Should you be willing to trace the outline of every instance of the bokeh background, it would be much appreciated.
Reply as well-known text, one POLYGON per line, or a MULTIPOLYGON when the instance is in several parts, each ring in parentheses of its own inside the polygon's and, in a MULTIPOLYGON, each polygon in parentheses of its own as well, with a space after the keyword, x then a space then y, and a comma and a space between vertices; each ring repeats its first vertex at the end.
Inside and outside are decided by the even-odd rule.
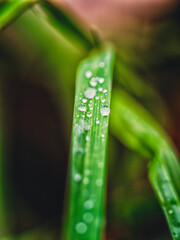
MULTIPOLYGON (((59 29, 54 28, 51 21, 37 5, 26 11, 0 34, 0 76, 4 126, 4 141, 8 181, 7 191, 10 193, 11 231, 16 234, 41 228, 41 238, 30 238, 35 240, 46 239, 57 239, 62 223, 69 156, 76 69, 80 60, 87 56, 88 50, 74 38, 59 29)), ((66 12, 71 18, 85 29, 91 35, 94 31, 100 40, 113 42, 117 50, 117 57, 122 64, 119 73, 115 70, 113 87, 121 86, 131 94, 151 113, 170 135, 178 151, 180 150, 180 30, 179 26, 180 12, 180 3, 174 0, 53 0, 54 6, 66 12)), ((107 221, 105 239, 110 240, 149 240, 171 240, 169 231, 160 207, 155 197, 147 177, 147 161, 136 153, 129 150, 109 132, 108 159, 108 179, 106 213, 107 221)))

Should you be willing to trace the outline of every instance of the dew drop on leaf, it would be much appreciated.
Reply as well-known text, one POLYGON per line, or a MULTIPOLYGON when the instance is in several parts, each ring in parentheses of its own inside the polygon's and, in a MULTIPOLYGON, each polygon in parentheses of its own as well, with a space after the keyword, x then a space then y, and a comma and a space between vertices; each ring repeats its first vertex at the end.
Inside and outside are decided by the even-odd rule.
POLYGON ((92 115, 92 113, 87 113, 87 117, 91 117, 92 115))
POLYGON ((99 187, 100 187, 104 184, 103 183, 102 179, 97 179, 96 181, 96 185, 99 187))
POLYGON ((99 82, 101 85, 104 81, 104 78, 99 78, 99 82))
POLYGON ((80 174, 78 173, 77 172, 74 176, 74 180, 77 182, 79 182, 82 178, 80 174))
POLYGON ((84 221, 88 223, 91 223, 93 220, 93 215, 90 213, 85 213, 83 216, 84 221))
POLYGON ((100 111, 102 116, 109 116, 110 112, 110 108, 106 106, 105 106, 101 108, 100 111))
POLYGON ((76 230, 79 234, 83 234, 87 231, 87 227, 85 223, 81 222, 79 222, 76 226, 75 228, 76 230))
POLYGON ((88 178, 84 178, 83 181, 83 182, 86 186, 89 182, 89 179, 88 178))
POLYGON ((96 89, 92 88, 87 88, 84 92, 85 97, 89 99, 91 99, 95 97, 96 93, 96 89))
POLYGON ((94 202, 92 200, 88 200, 84 203, 84 207, 87 209, 92 209, 94 206, 94 202))
POLYGON ((90 81, 90 85, 93 87, 97 86, 97 83, 96 78, 92 78, 90 81))
POLYGON ((80 111, 84 111, 85 113, 86 109, 86 106, 79 106, 78 109, 80 111))
POLYGON ((86 70, 85 76, 88 78, 92 77, 92 72, 88 70, 87 72, 86 70))

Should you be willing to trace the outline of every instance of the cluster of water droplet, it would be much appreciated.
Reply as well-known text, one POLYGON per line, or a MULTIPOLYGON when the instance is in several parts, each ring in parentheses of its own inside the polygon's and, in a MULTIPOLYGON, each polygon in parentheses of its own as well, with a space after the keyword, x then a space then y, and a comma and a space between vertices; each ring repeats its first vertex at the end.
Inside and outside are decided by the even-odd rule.
MULTIPOLYGON (((105 105, 106 101, 107 91, 108 90, 103 88, 105 81, 104 77, 97 76, 93 76, 92 71, 88 70, 85 73, 85 77, 88 81, 89 86, 85 88, 83 92, 81 92, 79 97, 80 98, 76 99, 79 104, 78 108, 79 112, 75 117, 75 123, 77 119, 77 121, 75 129, 76 133, 83 134, 83 131, 89 131, 91 124, 92 119, 96 120, 95 121, 96 125, 101 125, 102 118, 109 116, 110 112, 109 106, 105 105), (102 107, 98 107, 103 104, 104 104, 102 107), (93 107, 95 108, 93 112, 93 107)), ((78 234, 83 234, 87 233, 88 229, 88 224, 92 223, 95 224, 95 218, 94 220, 93 210, 95 206, 95 199, 88 198, 84 202, 83 206, 84 208, 84 212, 81 219, 75 224, 75 229, 78 234)), ((81 184, 89 186, 91 184, 89 175, 92 174, 91 170, 86 169, 82 176, 78 171, 74 171, 73 179, 76 184, 81 184)), ((94 178, 94 182, 95 186, 99 189, 103 186, 103 178, 98 176, 94 178)), ((97 166, 99 169, 103 169, 104 163, 100 158, 97 162, 97 166)), ((89 142, 90 138, 87 132, 86 132, 85 137, 86 142, 89 142)), ((100 62, 99 65, 100 69, 105 67, 105 62, 100 62)), ((105 134, 103 131, 100 137, 103 142, 105 139, 105 134)))

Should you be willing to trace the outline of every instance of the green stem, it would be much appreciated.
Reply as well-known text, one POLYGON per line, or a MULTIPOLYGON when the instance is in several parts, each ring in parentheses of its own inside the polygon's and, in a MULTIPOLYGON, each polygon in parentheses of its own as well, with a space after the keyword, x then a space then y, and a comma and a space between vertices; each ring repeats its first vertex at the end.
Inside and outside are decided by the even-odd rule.
POLYGON ((15 19, 21 14, 23 13, 23 11, 33 4, 37 2, 37 0, 10 0, 8 1, 0 7, 0 30, 2 30, 6 27, 15 19))

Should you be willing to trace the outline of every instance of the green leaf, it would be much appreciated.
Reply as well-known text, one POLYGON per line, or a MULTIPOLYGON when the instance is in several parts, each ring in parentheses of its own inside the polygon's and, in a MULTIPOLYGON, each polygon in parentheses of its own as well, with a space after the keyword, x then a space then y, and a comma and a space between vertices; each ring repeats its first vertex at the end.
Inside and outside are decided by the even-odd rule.
POLYGON ((72 136, 71 155, 70 178, 70 190, 69 211, 68 222, 66 228, 68 240, 98 240, 102 237, 104 222, 104 200, 106 176, 106 150, 108 130, 108 124, 110 109, 110 103, 113 65, 114 61, 114 54, 112 50, 106 50, 89 57, 82 62, 79 67, 77 73, 76 92, 75 97, 74 114, 72 136))
POLYGON ((36 2, 38 1, 36 0, 10 0, 0 5, 0 30, 4 29, 4 28, 8 25, 16 18, 26 9, 31 5, 36 2))
POLYGON ((180 238, 180 202, 179 197, 168 170, 163 164, 162 154, 160 154, 150 163, 149 168, 149 178, 152 185, 161 205, 164 212, 167 220, 174 240, 179 240, 180 238))
POLYGON ((176 151, 169 139, 167 135, 156 121, 144 108, 125 92, 119 89, 114 91, 112 97, 110 128, 111 132, 128 147, 133 150, 138 152, 143 155, 150 159, 155 157, 159 150, 163 149, 164 158, 162 158, 165 165, 168 168, 179 195, 180 195, 180 167, 176 151))
POLYGON ((70 18, 70 14, 66 13, 67 12, 62 9, 60 9, 49 2, 45 1, 41 3, 41 5, 47 15, 48 22, 56 29, 62 34, 70 41, 73 42, 73 45, 78 45, 79 48, 83 48, 83 46, 86 51, 91 48, 93 47, 92 43, 90 39, 90 35, 87 30, 86 30, 72 18, 72 15, 70 18))

